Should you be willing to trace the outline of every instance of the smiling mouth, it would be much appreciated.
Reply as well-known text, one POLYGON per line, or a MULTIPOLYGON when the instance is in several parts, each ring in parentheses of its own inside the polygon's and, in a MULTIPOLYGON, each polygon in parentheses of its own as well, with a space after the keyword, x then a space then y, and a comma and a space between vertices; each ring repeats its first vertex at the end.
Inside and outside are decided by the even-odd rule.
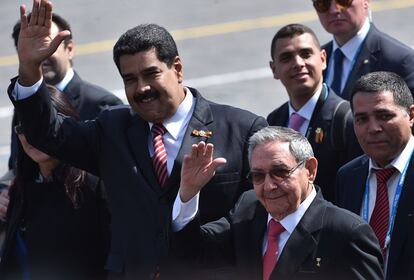
POLYGON ((287 194, 279 194, 281 195, 273 196, 266 196, 265 198, 268 200, 275 200, 280 198, 286 195, 287 194))

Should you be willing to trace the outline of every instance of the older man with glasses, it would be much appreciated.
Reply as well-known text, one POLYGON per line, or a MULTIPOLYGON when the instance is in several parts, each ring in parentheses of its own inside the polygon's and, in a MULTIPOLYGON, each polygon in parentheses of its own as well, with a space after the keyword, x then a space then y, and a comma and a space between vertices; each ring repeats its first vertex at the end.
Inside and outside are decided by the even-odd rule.
POLYGON ((187 257, 191 262, 185 266, 193 268, 197 265, 214 265, 217 261, 221 262, 226 261, 234 266, 228 270, 227 279, 315 279, 383 279, 381 268, 382 258, 378 242, 370 226, 359 217, 324 200, 319 188, 313 184, 317 171, 318 162, 307 139, 299 133, 289 128, 279 127, 266 127, 255 133, 249 140, 249 161, 251 170, 249 176, 255 189, 244 193, 228 216, 201 226, 197 214, 199 190, 213 177, 215 169, 226 163, 224 158, 213 159, 213 145, 204 143, 194 144, 190 155, 185 156, 182 172, 180 189, 173 210, 174 245, 185 263, 187 257))
POLYGON ((312 0, 320 21, 325 30, 333 35, 333 40, 322 47, 327 53, 327 68, 324 73, 324 79, 327 84, 331 86, 334 91, 344 99, 350 100, 351 92, 356 81, 362 76, 368 73, 376 71, 387 71, 394 72, 401 76, 408 85, 412 93, 414 92, 414 50, 386 34, 378 30, 370 20, 370 0, 312 0))

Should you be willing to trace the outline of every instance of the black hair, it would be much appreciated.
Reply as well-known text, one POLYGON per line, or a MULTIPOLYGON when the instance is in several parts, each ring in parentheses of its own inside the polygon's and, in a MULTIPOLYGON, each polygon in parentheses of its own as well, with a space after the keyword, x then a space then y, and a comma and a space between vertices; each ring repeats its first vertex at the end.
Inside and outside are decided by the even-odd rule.
POLYGON ((118 40, 113 48, 113 59, 119 71, 120 69, 119 60, 122 55, 132 55, 144 51, 155 49, 157 57, 160 61, 166 63, 169 68, 171 67, 175 59, 178 55, 178 52, 176 44, 170 33, 164 28, 155 24, 141 24, 125 32, 118 40))

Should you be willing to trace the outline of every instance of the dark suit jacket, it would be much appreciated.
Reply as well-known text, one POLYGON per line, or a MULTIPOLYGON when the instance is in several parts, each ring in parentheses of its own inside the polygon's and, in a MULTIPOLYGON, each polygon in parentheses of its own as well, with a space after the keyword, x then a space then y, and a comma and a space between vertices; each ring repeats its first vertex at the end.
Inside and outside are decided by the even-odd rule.
MULTIPOLYGON (((102 88, 81 79, 79 75, 75 72, 72 79, 65 88, 63 92, 67 95, 71 104, 79 114, 81 120, 88 120, 96 118, 100 112, 109 107, 122 104, 121 100, 113 94, 102 88)), ((13 129, 12 129, 11 136, 11 152, 9 160, 9 169, 13 169, 15 164, 17 148, 17 143, 18 139, 13 129)), ((12 121, 12 128, 18 123, 14 113, 12 121)))
MULTIPOLYGON (((414 271, 414 211, 414 158, 412 158, 407 171, 402 192, 397 209, 393 232, 392 232, 390 248, 388 260, 387 279, 412 279, 414 271)), ((360 215, 365 188, 369 165, 369 159, 365 154, 350 162, 339 170, 337 177, 337 205, 360 215)))
MULTIPOLYGON (((361 48, 342 93, 341 97, 347 100, 350 100, 352 90, 354 85, 359 78, 365 74, 377 71, 386 71, 395 72, 403 78, 414 96, 414 52, 411 47, 405 45, 386 34, 380 31, 371 23, 370 29, 361 48)), ((321 47, 327 51, 328 64, 331 57, 332 49, 332 41, 321 47)))
POLYGON ((6 239, 1 253, 0 274, 0 279, 22 279, 22 270, 19 264, 17 253, 18 249, 17 233, 19 232, 26 245, 27 253, 27 264, 31 279, 105 279, 105 274, 103 268, 109 247, 109 229, 110 221, 106 202, 102 193, 102 187, 96 177, 88 176, 85 184, 81 186, 81 199, 78 208, 74 208, 71 200, 67 197, 63 183, 56 182, 41 183, 29 182, 21 188, 12 188, 10 192, 10 202, 7 216, 6 239))
MULTIPOLYGON (((318 171, 315 183, 321 187, 324 196, 328 201, 333 201, 335 197, 334 192, 335 177, 336 173, 341 166, 352 159, 363 153, 354 133, 352 113, 348 104, 341 106, 347 106, 345 110, 338 110, 337 117, 342 122, 333 124, 333 117, 340 103, 345 102, 330 89, 327 91, 323 90, 318 100, 311 118, 306 136, 312 147, 314 154, 318 161, 318 171), (321 143, 316 141, 316 134, 315 132, 317 128, 321 128, 324 134, 323 139, 321 143)), ((287 102, 267 116, 268 125, 287 126, 289 121, 289 111, 287 102)))
POLYGON ((249 136, 267 124, 263 118, 243 110, 210 102, 201 97, 195 89, 191 89, 191 93, 196 97, 196 104, 171 175, 166 187, 162 188, 158 184, 149 154, 148 145, 149 125, 127 106, 118 106, 104 111, 96 120, 82 123, 59 117, 51 107, 47 89, 43 84, 35 95, 24 100, 13 102, 23 124, 25 133, 30 143, 44 151, 77 167, 97 175, 103 179, 107 192, 109 205, 112 216, 112 239, 111 250, 106 267, 110 270, 124 273, 124 278, 137 279, 147 279, 156 266, 160 265, 162 274, 163 260, 168 256, 170 224, 172 205, 178 191, 182 158, 184 154, 188 154, 192 144, 204 140, 215 144, 215 156, 227 157, 227 164, 218 169, 215 176, 201 195, 201 210, 207 218, 216 216, 231 208, 241 192, 251 185, 246 185, 245 176, 248 171, 247 149, 249 136), (195 137, 190 134, 194 129, 213 132, 212 138, 195 137))
MULTIPOLYGON (((289 238, 284 248, 270 279, 383 279, 381 267, 382 258, 377 239, 371 228, 357 216, 350 212, 339 208, 324 200, 319 190, 316 197, 289 238)), ((263 238, 266 230, 268 213, 257 199, 253 190, 244 193, 228 217, 201 226, 195 220, 174 236, 175 245, 180 250, 180 254, 205 263, 221 257, 227 259, 234 264, 234 270, 229 272, 228 279, 262 279, 262 256, 263 238)))

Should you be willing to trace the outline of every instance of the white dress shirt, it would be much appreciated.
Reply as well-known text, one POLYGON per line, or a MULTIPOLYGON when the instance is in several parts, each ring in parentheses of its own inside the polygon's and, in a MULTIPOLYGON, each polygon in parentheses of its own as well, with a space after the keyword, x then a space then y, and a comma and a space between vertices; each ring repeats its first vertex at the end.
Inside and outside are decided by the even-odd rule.
MULTIPOLYGON (((183 139, 190 120, 194 110, 195 102, 195 97, 193 96, 188 88, 184 88, 186 94, 184 99, 173 116, 163 122, 163 124, 167 131, 163 136, 163 141, 167 154, 167 170, 169 175, 171 174, 175 160, 182 144, 183 139)), ((152 138, 152 134, 150 132, 148 139, 148 146, 151 158, 153 156, 154 150, 152 138)), ((149 123, 151 129, 154 123, 149 123)))
POLYGON ((335 63, 334 58, 334 54, 337 48, 340 48, 344 56, 342 68, 343 69, 341 79, 341 91, 344 89, 346 82, 353 67, 353 63, 354 63, 362 45, 369 31, 370 27, 370 22, 368 18, 367 18, 362 27, 354 37, 347 42, 342 46, 340 47, 337 42, 333 40, 332 50, 327 71, 327 75, 326 80, 328 85, 331 85, 333 80, 334 74, 334 65, 335 63))
POLYGON ((299 132, 306 137, 308 128, 309 126, 312 115, 315 108, 318 100, 323 89, 324 88, 322 84, 321 85, 321 86, 317 88, 317 89, 311 98, 297 111, 292 107, 290 102, 288 103, 289 107, 289 121, 291 116, 294 113, 298 114, 304 118, 305 118, 305 120, 302 124, 299 129, 299 132))

